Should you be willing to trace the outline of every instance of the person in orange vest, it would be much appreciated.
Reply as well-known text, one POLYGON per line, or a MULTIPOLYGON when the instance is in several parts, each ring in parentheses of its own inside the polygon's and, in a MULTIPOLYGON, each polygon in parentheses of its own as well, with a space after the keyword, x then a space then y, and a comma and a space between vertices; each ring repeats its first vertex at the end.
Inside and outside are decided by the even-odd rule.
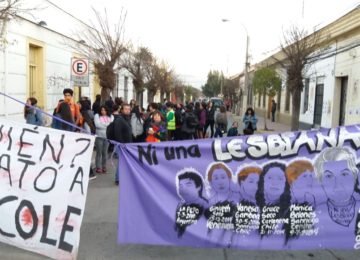
MULTIPOLYGON (((80 111, 80 106, 73 101, 73 90, 69 88, 65 88, 63 91, 64 99, 63 103, 64 102, 69 105, 72 117, 76 125, 81 126, 82 124, 82 117, 80 111)), ((58 113, 61 103, 59 103, 56 110, 58 113)))

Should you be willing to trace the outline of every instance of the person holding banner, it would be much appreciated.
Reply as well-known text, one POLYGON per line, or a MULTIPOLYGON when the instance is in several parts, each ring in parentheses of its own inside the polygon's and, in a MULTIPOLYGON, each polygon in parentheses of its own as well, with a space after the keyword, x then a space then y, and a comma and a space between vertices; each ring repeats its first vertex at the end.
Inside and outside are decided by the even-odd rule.
POLYGON ((37 106, 37 99, 33 97, 29 97, 26 102, 26 106, 24 108, 24 117, 26 121, 27 124, 37 125, 38 126, 42 126, 43 124, 42 114, 37 106))
MULTIPOLYGON (((113 123, 114 137, 114 141, 121 143, 130 143, 133 141, 132 136, 131 115, 131 109, 129 104, 125 103, 123 103, 120 109, 120 115, 116 116, 113 123)), ((119 185, 119 164, 117 164, 117 168, 115 174, 115 185, 119 185)))
POLYGON ((359 171, 356 165, 355 156, 345 147, 331 147, 323 150, 316 159, 314 165, 315 173, 327 197, 326 203, 319 206, 317 211, 321 220, 319 230, 319 237, 321 242, 320 247, 330 248, 335 247, 340 248, 355 244, 356 240, 355 234, 360 235, 360 215, 359 210, 360 204, 354 189, 359 187, 359 171), (334 237, 342 237, 340 242, 334 237))

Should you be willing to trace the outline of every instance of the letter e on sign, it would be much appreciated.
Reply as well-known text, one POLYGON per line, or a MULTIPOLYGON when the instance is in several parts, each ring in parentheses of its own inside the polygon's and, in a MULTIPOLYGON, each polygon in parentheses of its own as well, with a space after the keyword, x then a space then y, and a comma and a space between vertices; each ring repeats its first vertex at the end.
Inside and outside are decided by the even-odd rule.
POLYGON ((79 76, 83 76, 83 75, 87 74, 88 70, 88 61, 84 59, 73 59, 72 64, 72 71, 73 75, 79 76))

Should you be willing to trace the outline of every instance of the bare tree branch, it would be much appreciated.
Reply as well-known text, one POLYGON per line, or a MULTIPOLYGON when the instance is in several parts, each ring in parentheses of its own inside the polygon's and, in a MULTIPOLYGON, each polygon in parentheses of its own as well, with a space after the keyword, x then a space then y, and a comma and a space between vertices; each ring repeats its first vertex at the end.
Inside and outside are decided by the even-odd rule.
POLYGON ((303 79, 307 69, 311 63, 316 60, 311 58, 314 54, 316 50, 319 50, 320 36, 320 32, 315 32, 309 35, 306 30, 299 28, 295 26, 291 26, 289 30, 283 33, 283 41, 281 44, 281 49, 285 56, 283 61, 276 60, 286 69, 287 77, 287 87, 292 95, 292 115, 291 130, 298 130, 299 124, 299 120, 301 91, 303 90, 303 79))
POLYGON ((85 26, 85 30, 77 31, 75 34, 79 40, 78 44, 69 43, 69 45, 77 52, 87 57, 94 64, 95 72, 98 75, 101 88, 102 102, 108 99, 110 95, 110 91, 116 86, 116 73, 121 67, 121 58, 126 52, 128 44, 124 40, 124 33, 126 16, 126 12, 122 9, 120 10, 117 24, 115 24, 113 29, 109 24, 109 20, 106 8, 102 14, 93 8, 92 7, 95 17, 95 22, 90 22, 91 26, 85 26))

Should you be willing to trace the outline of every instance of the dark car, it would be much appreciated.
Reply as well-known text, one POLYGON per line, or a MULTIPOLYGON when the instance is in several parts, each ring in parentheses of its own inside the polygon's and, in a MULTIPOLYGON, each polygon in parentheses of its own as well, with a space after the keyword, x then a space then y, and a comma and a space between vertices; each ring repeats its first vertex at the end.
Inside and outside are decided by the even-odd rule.
POLYGON ((214 106, 216 110, 220 110, 218 109, 222 106, 224 106, 224 103, 222 99, 217 97, 214 97, 209 100, 213 103, 213 107, 214 106))

